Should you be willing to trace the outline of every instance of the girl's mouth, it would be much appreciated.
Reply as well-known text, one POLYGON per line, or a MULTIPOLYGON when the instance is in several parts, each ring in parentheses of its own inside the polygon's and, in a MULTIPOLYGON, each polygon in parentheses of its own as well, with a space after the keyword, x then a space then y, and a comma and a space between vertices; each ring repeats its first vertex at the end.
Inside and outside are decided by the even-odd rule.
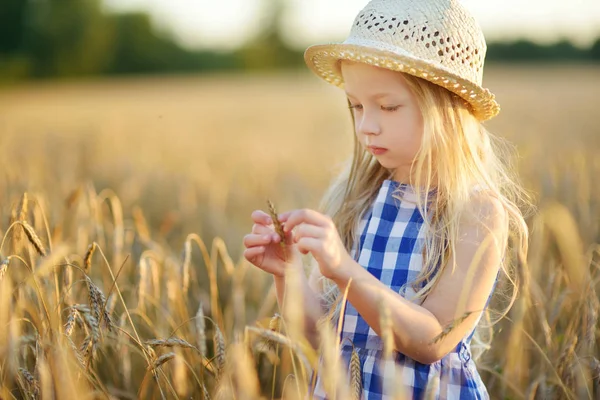
POLYGON ((376 155, 380 155, 385 153, 386 151, 387 153, 387 149, 374 146, 368 146, 368 150, 373 154, 376 155))

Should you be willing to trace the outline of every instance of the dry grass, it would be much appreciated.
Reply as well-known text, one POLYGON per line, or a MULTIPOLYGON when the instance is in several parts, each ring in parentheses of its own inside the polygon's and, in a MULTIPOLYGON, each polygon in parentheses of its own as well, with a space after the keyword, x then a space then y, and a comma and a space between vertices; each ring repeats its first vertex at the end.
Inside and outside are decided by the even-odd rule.
MULTIPOLYGON (((5 179, 0 180, 0 237, 0 398, 232 398, 302 398, 311 386, 311 371, 318 365, 318 354, 298 333, 302 322, 300 313, 289 324, 279 318, 271 278, 241 260, 241 237, 251 229, 250 212, 265 207, 264 198, 271 198, 281 212, 297 207, 315 207, 337 164, 351 151, 350 124, 342 94, 311 78, 283 76, 264 77, 132 79, 123 81, 53 84, 16 88, 0 93, 0 165, 5 179)), ((493 399, 575 399, 600 397, 600 332, 598 328, 600 277, 600 187, 594 183, 600 169, 597 111, 600 71, 576 66, 553 69, 491 67, 486 83, 497 95, 504 113, 487 127, 515 142, 522 157, 516 164, 527 187, 536 194, 540 212, 529 221, 532 231, 529 259, 522 260, 521 295, 505 319, 496 326, 496 339, 479 366, 493 399)), ((321 326, 325 341, 326 389, 340 396, 355 396, 359 390, 357 352, 348 366, 336 361, 336 333, 321 326)), ((440 341, 460 319, 440 333, 440 341)))

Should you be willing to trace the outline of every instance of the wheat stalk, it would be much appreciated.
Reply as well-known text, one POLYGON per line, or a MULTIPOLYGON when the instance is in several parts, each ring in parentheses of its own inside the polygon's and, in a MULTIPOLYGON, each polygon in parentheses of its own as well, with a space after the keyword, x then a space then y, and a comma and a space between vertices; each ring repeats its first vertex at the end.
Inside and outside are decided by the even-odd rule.
MULTIPOLYGON (((313 369, 316 363, 316 359, 312 358, 313 364, 306 355, 313 348, 301 347, 302 343, 298 343, 294 341, 290 338, 279 333, 267 329, 250 326, 246 326, 245 329, 248 332, 253 332, 257 334, 262 337, 266 338, 282 345, 284 345, 292 349, 297 356, 302 362, 306 369, 313 369)), ((312 356, 310 353, 307 355, 312 356)))
MULTIPOLYGON (((587 343, 591 345, 595 344, 595 335, 597 327, 598 319, 598 313, 600 309, 600 302, 593 286, 590 284, 590 292, 587 298, 587 302, 586 306, 584 310, 585 312, 584 329, 584 335, 587 343)), ((1 274, 0 277, 1 280, 1 274)))
POLYGON ((361 369, 360 358, 355 348, 353 348, 351 357, 350 366, 350 377, 351 381, 350 387, 352 398, 354 400, 360 400, 362 392, 362 376, 361 369))
POLYGON ((184 296, 187 296, 190 280, 190 271, 191 259, 192 245, 191 241, 186 240, 184 244, 183 259, 181 270, 181 282, 184 296))
POLYGON ((282 225, 278 218, 277 212, 274 205, 270 199, 267 199, 268 210, 274 225, 275 229, 277 233, 280 237, 280 246, 282 249, 284 261, 287 261, 287 256, 285 238, 285 234, 283 230, 283 226, 282 225))
POLYGON ((172 352, 162 355, 156 359, 149 365, 147 369, 150 370, 150 369, 154 370, 158 368, 176 356, 176 354, 172 352))
POLYGON ((23 221, 27 220, 28 212, 28 196, 26 192, 22 194, 21 200, 19 206, 19 213, 18 220, 23 221))
POLYGON ((65 327, 64 325, 65 332, 64 332, 66 336, 71 336, 73 330, 76 322, 78 318, 80 318, 79 312, 76 308, 72 307, 71 306, 70 310, 65 327))
POLYGON ((177 394, 180 398, 185 398, 189 392, 189 382, 186 365, 185 361, 181 352, 179 349, 173 363, 173 383, 175 390, 177 394))
POLYGON ((323 360, 323 369, 318 373, 322 373, 323 386, 328 396, 333 399, 345 399, 350 397, 349 389, 345 384, 347 381, 347 377, 341 365, 341 361, 339 355, 339 348, 337 341, 336 332, 332 329, 328 323, 325 322, 318 325, 321 340, 320 347, 323 360))
POLYGON ((454 329, 471 315, 475 311, 470 311, 464 313, 460 318, 455 319, 443 329, 441 333, 434 337, 429 344, 436 344, 442 340, 451 333, 454 329))
POLYGON ((95 351, 95 342, 91 336, 87 336, 82 343, 79 350, 81 354, 83 365, 85 365, 88 369, 93 359, 95 351))
POLYGON ((68 343, 70 347, 75 355, 78 362, 81 367, 81 368, 85 368, 85 361, 82 356, 80 352, 77 348, 75 344, 70 336, 66 336, 67 340, 68 343))
POLYGON ((0 283, 3 279, 3 278, 7 271, 8 267, 10 263, 10 257, 7 258, 2 260, 0 264, 0 283))
POLYGON ((36 360, 36 369, 40 388, 41 400, 48 400, 53 399, 53 382, 52 375, 49 364, 45 358, 41 357, 36 360))
POLYGON ((152 347, 174 347, 189 348, 198 351, 198 349, 194 346, 188 342, 182 339, 176 337, 172 337, 167 339, 153 339, 145 341, 145 344, 152 347))
POLYGON ((440 378, 439 374, 435 374, 433 379, 432 380, 429 384, 427 384, 426 390, 424 398, 427 400, 434 400, 438 397, 440 382, 440 378))
POLYGON ((195 318, 197 339, 197 344, 201 355, 204 359, 207 353, 206 336, 205 329, 206 329, 204 317, 203 306, 202 302, 200 302, 195 318))
POLYGON ((214 357, 217 365, 216 368, 216 376, 219 380, 222 375, 223 370, 225 365, 225 343, 223 335, 220 329, 217 324, 214 324, 214 328, 215 330, 213 338, 214 344, 214 349, 215 355, 214 357))
MULTIPOLYGON (((279 358, 277 355, 277 342, 270 337, 265 336, 261 336, 261 338, 255 346, 255 350, 260 353, 264 353, 269 359, 271 363, 275 364, 279 364, 279 358)), ((271 332, 279 333, 281 326, 281 318, 280 314, 276 313, 270 320, 268 328, 271 332)))
MULTIPOLYGON (((26 221, 28 212, 28 200, 27 193, 23 193, 17 212, 14 208, 12 212, 11 224, 17 221, 26 221)), ((15 227, 13 238, 13 253, 19 253, 22 245, 22 237, 23 227, 15 227)))
POLYGON ((65 304, 73 304, 72 297, 72 287, 74 279, 74 274, 73 269, 70 265, 66 265, 63 274, 63 288, 62 288, 64 300, 65 304))
POLYGON ((236 361, 229 364, 232 367, 230 371, 232 381, 236 396, 236 398, 249 400, 259 398, 259 382, 254 365, 254 361, 248 351, 247 347, 240 343, 235 343, 231 346, 229 355, 231 360, 236 361))
POLYGON ((24 229, 26 235, 30 242, 34 247, 40 256, 46 256, 47 254, 46 250, 38 235, 36 233, 33 227, 26 221, 17 221, 24 229))
MULTIPOLYGON (((119 357, 121 362, 119 364, 124 383, 126 388, 130 388, 132 385, 132 368, 131 353, 126 341, 125 335, 121 334, 118 339, 118 343, 117 344, 119 357)), ((120 333, 121 332, 127 320, 126 318, 127 316, 125 312, 120 317, 118 329, 120 333)))
POLYGON ((211 398, 207 388, 206 388, 205 384, 202 384, 202 400, 211 400, 211 398))
POLYGON ((28 395, 33 399, 38 399, 40 391, 38 382, 28 370, 24 368, 19 368, 21 375, 25 380, 27 384, 28 389, 26 390, 28 395))
POLYGON ((100 337, 99 325, 98 321, 92 314, 87 306, 82 304, 77 304, 70 307, 79 312, 82 317, 85 324, 92 333, 91 337, 94 343, 98 341, 100 337))
POLYGON ((600 362, 596 357, 592 357, 589 367, 591 372, 593 384, 593 389, 596 394, 600 393, 600 362))
POLYGON ((89 273, 91 269, 91 263, 92 257, 97 247, 97 246, 96 242, 93 242, 93 243, 89 245, 86 253, 84 257, 84 270, 86 274, 90 274, 89 273))
POLYGON ((91 309, 93 310, 95 318, 99 321, 103 322, 105 327, 110 331, 112 330, 113 324, 111 317, 106 308, 106 299, 103 293, 91 280, 88 276, 85 277, 87 283, 89 296, 88 297, 91 309))
POLYGON ((138 234, 142 240, 146 241, 150 240, 150 232, 148 228, 148 225, 141 208, 138 206, 134 206, 132 213, 133 218, 135 227, 138 234))
MULTIPOLYGON (((274 332, 279 332, 281 327, 281 318, 280 314, 276 313, 275 313, 271 319, 269 323, 268 329, 274 332)), ((272 339, 266 338, 265 343, 267 347, 268 348, 273 351, 275 351, 275 343, 272 339)))
POLYGON ((149 259, 146 257, 140 257, 138 270, 139 274, 138 289, 138 303, 137 308, 145 312, 145 299, 147 295, 149 283, 149 275, 148 271, 150 268, 149 259))
POLYGON ((389 308, 385 302, 380 298, 379 308, 380 322, 381 337, 383 344, 383 355, 384 359, 389 360, 392 358, 394 349, 395 347, 394 343, 393 330, 391 316, 391 312, 389 308))

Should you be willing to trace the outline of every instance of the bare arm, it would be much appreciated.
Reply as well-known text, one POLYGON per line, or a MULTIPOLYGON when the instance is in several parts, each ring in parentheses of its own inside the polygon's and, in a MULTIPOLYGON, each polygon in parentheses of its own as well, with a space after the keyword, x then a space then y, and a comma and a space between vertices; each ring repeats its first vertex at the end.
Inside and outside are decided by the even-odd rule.
POLYGON ((306 278, 301 254, 292 242, 291 233, 286 233, 284 238, 286 246, 281 246, 281 238, 275 229, 274 223, 270 215, 260 210, 255 210, 251 216, 254 223, 251 233, 245 236, 243 241, 245 246, 244 257, 251 263, 264 271, 273 275, 277 301, 283 316, 290 317, 285 315, 286 271, 295 270, 299 272, 299 294, 303 300, 292 311, 300 311, 304 313, 304 335, 310 340, 312 344, 316 346, 316 321, 324 314, 317 296, 318 290, 315 277, 319 275, 319 269, 312 265, 310 281, 306 278))
POLYGON ((475 321, 484 307, 497 275, 506 241, 507 222, 505 213, 499 201, 486 196, 477 196, 472 205, 481 220, 466 217, 461 221, 460 238, 456 246, 456 264, 447 266, 443 272, 438 283, 422 305, 414 304, 389 288, 353 260, 346 261, 350 263, 345 270, 349 272, 335 281, 343 292, 350 277, 352 281, 347 298, 376 333, 381 335, 379 302, 383 300, 390 310, 394 340, 396 350, 424 364, 432 363, 439 360, 454 348, 458 343, 473 327, 475 321), (432 344, 434 338, 440 334, 446 325, 464 315, 466 310, 473 313, 441 340, 432 344))

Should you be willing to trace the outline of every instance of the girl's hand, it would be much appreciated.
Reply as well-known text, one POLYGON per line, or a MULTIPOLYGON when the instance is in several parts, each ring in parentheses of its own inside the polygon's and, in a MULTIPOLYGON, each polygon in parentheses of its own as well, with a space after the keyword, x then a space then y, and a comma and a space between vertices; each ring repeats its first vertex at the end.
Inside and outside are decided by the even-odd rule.
POLYGON ((299 252, 303 254, 311 252, 318 263, 322 275, 333 280, 341 278, 346 274, 345 267, 349 265, 348 261, 352 259, 344 246, 337 230, 331 218, 316 211, 308 209, 294 210, 281 214, 279 220, 285 222, 284 231, 286 235, 296 227, 293 237, 292 243, 295 243, 299 252))
POLYGON ((285 247, 281 245, 281 239, 279 235, 275 230, 272 219, 269 214, 259 210, 255 210, 251 215, 254 224, 251 233, 245 236, 243 242, 246 249, 243 254, 248 261, 259 268, 269 273, 279 277, 283 277, 287 259, 287 263, 293 263, 300 258, 298 251, 292 242, 291 234, 289 231, 285 236, 285 247))

